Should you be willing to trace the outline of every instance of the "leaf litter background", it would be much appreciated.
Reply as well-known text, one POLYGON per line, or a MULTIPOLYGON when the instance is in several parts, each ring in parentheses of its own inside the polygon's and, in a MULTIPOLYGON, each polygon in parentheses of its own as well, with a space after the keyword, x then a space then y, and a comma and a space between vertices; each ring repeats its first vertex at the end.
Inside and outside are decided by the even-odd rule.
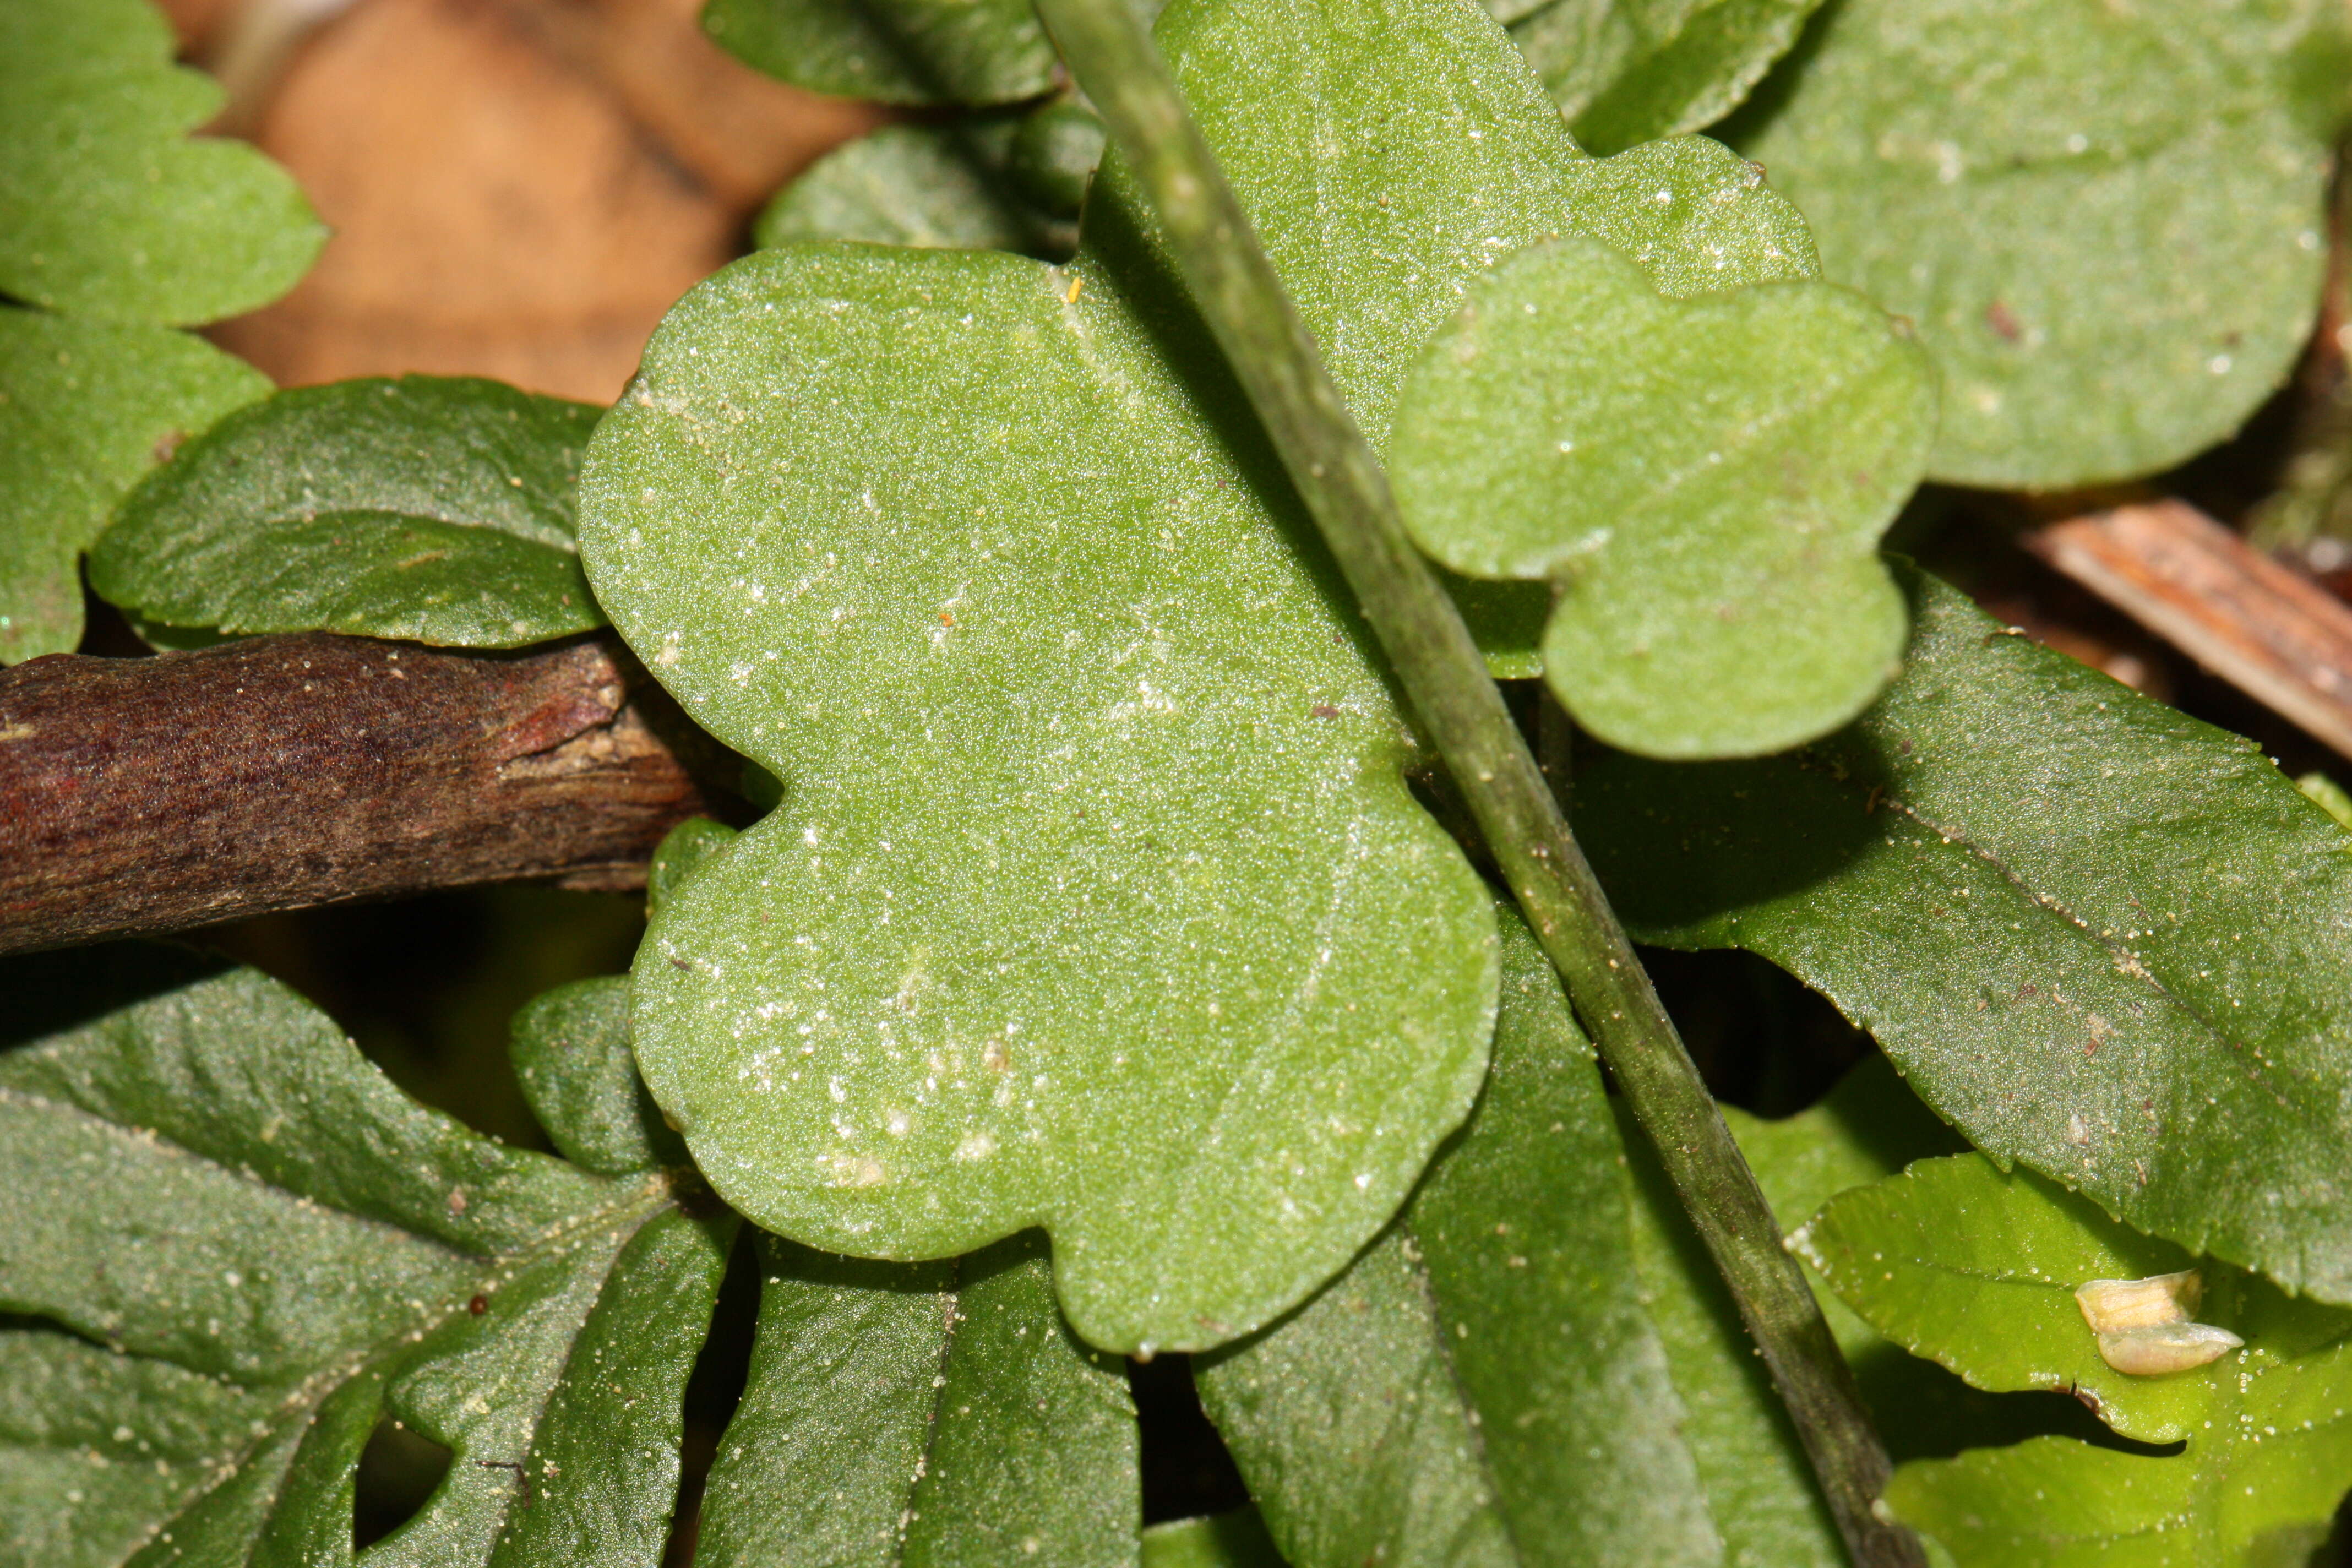
MULTIPOLYGON (((334 236, 319 265, 287 300, 206 332, 285 384, 410 373, 491 375, 538 392, 602 404, 616 395, 653 324, 684 289, 748 246, 750 220, 798 168, 882 120, 871 107, 798 92, 735 64, 694 27, 696 0, 360 0, 258 70, 240 0, 165 0, 190 61, 228 69, 236 92, 222 126, 250 136, 293 172, 334 236)), ((506 1061, 507 1022, 524 1001, 556 983, 625 970, 643 924, 640 900, 539 889, 505 889, 251 921, 206 934, 218 947, 289 982, 334 1016, 405 1089, 513 1144, 551 1150, 506 1061)), ((1931 491, 1897 527, 1894 542, 1966 589, 2003 623, 2256 742, 2288 773, 2347 770, 2338 760, 2011 548, 2006 536, 2032 515, 2002 496, 1931 491)), ((1645 952, 1711 1083, 1727 1101, 1774 1116, 1808 1106, 1874 1047, 1816 995, 1748 953, 1645 952)), ((1146 1521, 1218 1511, 1241 1500, 1241 1479, 1200 1411, 1182 1357, 1129 1372, 1141 1419, 1146 1521)), ((687 1388, 687 1486, 670 1557, 684 1562, 695 1534, 692 1499, 744 1383, 758 1279, 745 1247, 720 1289, 715 1332, 687 1388)), ((2294 417, 2292 391, 2273 401, 2234 442, 2156 483, 2232 521, 2275 484, 2294 417)), ((384 1428, 370 1442, 359 1488, 362 1539, 383 1534, 425 1500, 442 1457, 384 1428)), ((121 623, 101 608, 84 651, 139 652, 121 623)), ((2325 387, 2340 366, 2307 366, 2302 387, 2325 387)))

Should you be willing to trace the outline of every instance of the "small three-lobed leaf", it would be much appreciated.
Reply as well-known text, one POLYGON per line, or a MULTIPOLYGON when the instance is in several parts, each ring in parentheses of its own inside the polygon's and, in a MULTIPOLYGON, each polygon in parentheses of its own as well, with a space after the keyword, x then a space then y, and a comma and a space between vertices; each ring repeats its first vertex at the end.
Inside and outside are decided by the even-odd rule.
POLYGON ((702 26, 719 45, 758 69, 811 91, 899 105, 1003 104, 1035 97, 1054 87, 1059 62, 1028 0, 707 0, 702 26))
POLYGON ((1633 261, 1595 239, 1568 238, 1528 248, 1477 283, 1461 312, 1433 342, 1404 387, 1390 457, 1398 505, 1416 542, 1451 570, 1475 577, 1552 582, 1560 595, 1541 644, 1548 682, 1578 721, 1604 741, 1648 755, 1676 758, 1760 754, 1815 738, 1855 716, 1895 672, 1906 633, 1903 598, 1877 556, 1877 540, 1916 484, 1934 425, 1934 385, 1925 359, 1868 300, 1817 281, 1781 281, 1687 300, 1663 299, 1633 261))
MULTIPOLYGON (((647 1080, 719 1189, 755 1219, 812 1246, 904 1258, 961 1253, 1034 1224, 1051 1231, 1062 1302, 1088 1341, 1118 1348, 1207 1346, 1266 1322, 1337 1269, 1388 1219, 1476 1089, 1493 1000, 1492 914, 1483 888, 1403 785, 1423 757, 1352 618, 1333 605, 1297 502, 1238 410, 1207 335, 1170 293, 1146 225, 1113 166, 1101 181, 1078 257, 1066 270, 987 253, 803 245, 762 251, 705 284, 672 312, 627 399, 598 430, 584 482, 583 542, 593 582, 618 626, 698 721, 784 781, 783 804, 657 914, 636 971, 635 1030, 647 1080)), ((1589 159, 1491 20, 1449 0, 1360 0, 1315 13, 1186 4, 1161 18, 1164 47, 1367 428, 1385 429, 1410 355, 1499 256, 1562 232, 1604 237, 1679 294, 1810 271, 1802 224, 1722 148, 1694 141, 1589 159)))
POLYGON ((0 1074, 0 1306, 16 1316, 0 1334, 0 1534, 16 1563, 74 1564, 351 1560, 354 1467, 378 1420, 390 1417, 452 1451, 446 1474, 420 1511, 377 1549, 380 1558, 451 1564, 646 1563, 660 1552, 677 1488, 682 1392, 706 1331, 733 1219, 691 1217, 678 1205, 693 1177, 649 1163, 658 1134, 631 1125, 638 1095, 612 1005, 559 993, 519 1025, 526 1084, 565 1080, 567 1094, 535 1096, 551 1136, 587 1168, 494 1144, 401 1096, 321 1016, 274 982, 162 949, 104 948, 11 963, 5 979, 16 1006, 0 1074))
POLYGON ((579 563, 574 521, 579 464, 600 410, 480 379, 405 376, 285 390, 222 419, 129 496, 90 556, 91 585, 104 597, 163 626, 249 633, 324 630, 449 646, 509 647, 589 630, 603 622, 579 563))

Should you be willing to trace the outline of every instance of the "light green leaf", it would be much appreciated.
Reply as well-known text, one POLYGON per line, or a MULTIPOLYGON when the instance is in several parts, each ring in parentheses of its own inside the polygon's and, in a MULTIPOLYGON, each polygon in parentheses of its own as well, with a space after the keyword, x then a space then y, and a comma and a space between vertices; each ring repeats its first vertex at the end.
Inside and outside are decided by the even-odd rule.
POLYGON ((573 531, 578 465, 599 410, 483 380, 412 376, 285 390, 218 423, 129 497, 90 556, 91 585, 103 596, 162 624, 251 633, 325 630, 447 646, 509 647, 573 634, 603 624, 580 566, 573 531))
POLYGON ((1504 920, 1504 979, 1492 1073, 1476 1111, 1388 1234, 1305 1308, 1272 1329, 1195 1363, 1204 1408, 1224 1436, 1286 1557, 1297 1568, 1354 1568, 1357 1563, 1715 1563, 1720 1548, 1678 1426, 1684 1418, 1635 1278, 1621 1149, 1590 1046, 1575 1026, 1558 980, 1521 921, 1504 920))
POLYGON ((2121 1562, 2232 1564, 2265 1562, 2276 1537, 2293 1532, 2315 1543, 2352 1480, 2352 1312, 2288 1297, 2260 1277, 2209 1261, 2198 1320, 2239 1332, 2247 1344, 2207 1366, 2155 1376, 2129 1377, 2105 1365, 2072 1291, 2092 1279, 2139 1278, 2193 1267, 2181 1248, 2137 1234, 2045 1179, 1971 1154, 1920 1163, 1898 1177, 1837 1196, 1801 1233, 1798 1243, 1842 1296, 1882 1331, 1988 1389, 2061 1388, 2074 1392, 2118 1432, 2151 1442, 2186 1441, 2179 1455, 2117 1454, 2058 1436, 1904 1467, 1887 1496, 1901 1517, 1937 1536, 1962 1564, 2067 1564, 2121 1562))
POLYGON ((1515 24, 1512 36, 1553 94, 1580 141, 1595 151, 1612 153, 1664 136, 1700 130, 1728 114, 1789 48, 1821 0, 1555 0, 1499 16, 1515 24))
POLYGON ((1875 1036, 1924 1100, 1991 1156, 2018 1161, 2079 1190, 2136 1226, 2270 1274, 2291 1289, 2352 1304, 2352 839, 2255 749, 2001 628, 1947 586, 1914 578, 1915 634, 1905 674, 1859 723, 1808 752, 1763 763, 1665 766, 1610 755, 1578 777, 1579 823, 1621 910, 1640 939, 1675 947, 1746 946, 1796 973, 1875 1036))
POLYGON ((1944 374, 1944 415, 1934 474, 1966 484, 2051 488, 2130 477, 2175 463, 2230 435, 2285 377, 2312 326, 2324 268, 2328 130, 2300 109, 2304 55, 2324 45, 2328 0, 2150 0, 2126 6, 2084 0, 1848 0, 1823 12, 1799 49, 1759 93, 1738 141, 1801 206, 1818 232, 1827 273, 1911 319, 1944 374))
MULTIPOLYGON (((273 981, 161 949, 104 948, 10 963, 11 1045, 0 1059, 0 1307, 19 1317, 0 1334, 0 1561, 30 1568, 91 1564, 351 1560, 354 1465, 381 1415, 453 1450, 446 1478, 417 1515, 376 1548, 371 1561, 470 1564, 645 1564, 659 1554, 677 1492, 682 1390, 703 1338, 733 1221, 691 1218, 678 1207, 692 1175, 640 1166, 606 1177, 491 1142, 404 1099, 325 1018, 273 981)), ((551 1131, 570 1147, 593 1141, 558 1100, 541 1099, 551 1131)))
POLYGON ((706 1568, 820 1562, 839 1568, 952 1568, 1045 1563, 1096 1568, 1138 1563, 1140 1497, 1136 1423, 1119 1363, 1076 1342, 1056 1314, 1044 1247, 1033 1232, 960 1261, 914 1266, 878 1264, 824 1255, 763 1236, 761 1319, 746 1393, 727 1431, 709 1480, 696 1563, 706 1568))
POLYGON ((1141 1535, 1141 1568, 1283 1568, 1283 1561, 1254 1504, 1224 1514, 1165 1522, 1147 1527, 1141 1535))
POLYGON ((1468 302, 1428 346, 1402 395, 1391 460, 1397 501, 1414 541, 1450 569, 1476 577, 1553 582, 1560 595, 1542 643, 1550 684, 1572 716, 1603 741, 1648 755, 1681 758, 1764 753, 1812 739, 1854 717, 1896 671, 1905 633, 1902 597, 1877 556, 1877 541, 1917 481, 1934 426, 1934 386, 1926 358, 1861 297, 1818 282, 1792 280, 1684 301, 1663 299, 1635 263, 1595 239, 1570 238, 1532 247, 1474 284, 1468 302))
POLYGON ((811 91, 900 105, 1007 103, 1038 96, 1054 87, 1059 62, 1028 0, 707 0, 702 17, 704 28, 722 47, 759 70, 811 91))
POLYGON ((944 125, 888 125, 827 153, 781 192, 759 217, 753 236, 762 247, 829 238, 923 247, 1001 249, 1062 261, 1076 248, 1078 209, 1104 142, 1100 121, 1082 105, 1065 100, 1025 113, 977 115, 944 125))
MULTIPOLYGON (((1087 1339, 1114 1348, 1206 1346, 1264 1324, 1336 1271, 1393 1214, 1436 1142, 1466 1110, 1482 1069, 1494 979, 1487 894, 1402 784, 1422 756, 1354 623, 1322 591, 1321 557, 1197 322, 1172 304, 1114 168, 1089 209, 1090 238, 1066 270, 988 253, 793 246, 747 258, 688 297, 654 341, 636 387, 598 431, 583 488, 583 551, 614 623, 698 721, 785 781, 784 804, 657 915, 636 972, 637 1047, 650 1084, 723 1193, 763 1224, 814 1246, 898 1258, 958 1254, 1033 1223, 1052 1230, 1063 1305, 1087 1339)), ((1359 405, 1384 426, 1409 343, 1451 312, 1457 286, 1516 244, 1570 226, 1603 234, 1682 282, 1802 271, 1802 226, 1721 148, 1691 141, 1600 163, 1581 157, 1497 27, 1450 0, 1358 0, 1315 13, 1181 5, 1161 20, 1165 47, 1359 405), (1691 198, 1670 211, 1651 199, 1663 182, 1691 198)))
MULTIPOLYGON (((650 1168, 681 1168, 689 1163, 680 1140, 666 1127, 638 1079, 629 1045, 626 980, 602 976, 557 987, 534 998, 515 1018, 510 1054, 519 1081, 554 1145, 569 1162, 598 1174, 615 1176, 650 1168)), ((663 847, 667 849, 698 823, 716 827, 701 818, 674 830, 663 847)))
POLYGON ((240 142, 184 136, 218 110, 224 95, 208 78, 173 64, 173 37, 163 16, 142 0, 13 0, 0 10, 0 292, 34 304, 114 321, 196 324, 258 307, 288 290, 308 268, 326 237, 290 177, 258 152, 240 142))
POLYGON ((73 649, 81 638, 84 607, 78 563, 118 500, 180 441, 268 391, 268 379, 198 339, 157 326, 95 321, 0 306, 0 664, 73 649))

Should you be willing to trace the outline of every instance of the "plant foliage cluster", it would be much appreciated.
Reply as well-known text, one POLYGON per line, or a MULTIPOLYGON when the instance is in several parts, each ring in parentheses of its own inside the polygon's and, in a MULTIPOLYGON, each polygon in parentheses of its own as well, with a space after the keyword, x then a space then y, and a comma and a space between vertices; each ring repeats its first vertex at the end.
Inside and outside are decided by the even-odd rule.
MULTIPOLYGON (((733 1248, 758 1265, 756 1346, 698 1505, 694 1562, 713 1564, 1832 1564, 1843 1549, 1730 1300, 1523 921, 1457 839, 1428 746, 1174 270, 1153 214, 1024 0, 709 0, 710 36, 787 81, 925 111, 830 153, 773 201, 753 251, 678 302, 610 411, 479 381, 413 377, 280 391, 187 331, 283 293, 322 237, 289 178, 247 147, 186 135, 217 102, 141 0, 20 0, 0 26, 0 660, 74 647, 87 584, 160 647, 304 629, 499 650, 613 626, 698 725, 741 755, 772 808, 742 832, 698 821, 663 848, 635 973, 550 991, 515 1020, 512 1066, 554 1154, 500 1144, 410 1099, 287 986, 181 948, 126 943, 0 967, 0 1563, 346 1563, 361 1452, 385 1425, 447 1450, 446 1474, 368 1564, 654 1564, 673 1532, 687 1387, 733 1248), (1142 1528, 1139 1427, 1121 1360, 1181 1352, 1251 1498, 1244 1514, 1142 1528)), ((2326 1542, 2352 1460, 2352 837, 2253 748, 2019 637, 1881 544, 1926 483, 2051 490, 2152 476, 2230 437, 2286 378, 2315 321, 2352 20, 2326 0, 1170 0, 1155 37, 1493 673, 1545 692, 1579 728, 1572 817, 1628 926, 1656 948, 1743 948, 1822 994, 1880 1047, 1816 1107, 1778 1122, 1726 1110, 1899 1464, 1881 1507, 1969 1568, 2304 1562, 2326 1542), (2199 1369, 2134 1378, 2101 1362, 2075 1287, 2191 1268, 2241 1349, 2199 1369)))

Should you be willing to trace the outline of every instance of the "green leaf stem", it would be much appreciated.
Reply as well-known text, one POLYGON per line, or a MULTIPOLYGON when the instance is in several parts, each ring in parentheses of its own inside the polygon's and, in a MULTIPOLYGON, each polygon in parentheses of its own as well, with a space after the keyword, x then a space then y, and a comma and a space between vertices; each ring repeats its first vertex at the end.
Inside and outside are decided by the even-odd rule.
POLYGON ((1744 946, 1790 970, 1875 1036, 1924 1100, 1995 1159, 2022 1162, 2147 1231, 2268 1274, 2290 1289, 2352 1304, 2352 841, 2247 742, 2224 734, 2003 628, 1933 579, 1913 576, 1915 633, 1905 674, 1856 725, 1808 751, 1768 762, 1669 767, 1608 755, 1579 775, 1577 800, 1601 871, 1637 936, 1666 946, 1744 946))
POLYGON ((1895 672, 1905 636, 1903 598, 1877 556, 1877 540, 1917 483, 1935 421, 1933 377, 1924 356, 1861 297, 1815 281, 1787 281, 1684 301, 1663 299, 1634 262, 1594 239, 1570 238, 1529 247, 1476 282, 1461 311, 1425 350, 1402 392, 1390 464, 1399 508, 1416 542, 1448 568, 1475 577, 1550 581, 1560 596, 1542 641, 1549 682, 1570 714, 1603 741, 1647 755, 1678 758, 1759 754, 1813 739, 1854 717, 1895 672))
MULTIPOLYGON (((0 1334, 0 1543, 23 1566, 351 1560, 354 1468, 373 1429, 387 1416, 452 1451, 446 1475, 417 1514, 372 1551, 370 1561, 476 1564, 642 1565, 659 1554, 677 1493, 682 1390, 704 1336, 733 1219, 692 1217, 679 1206, 692 1175, 614 1159, 608 1175, 494 1143, 404 1098, 324 1017, 273 981, 158 948, 103 948, 9 964, 10 1049, 0 1056, 0 1304, 15 1317, 0 1334)), ((562 1145, 620 1153, 611 1124, 575 1114, 581 1101, 541 1094, 537 1106, 562 1145)), ((610 1023, 578 1047, 614 1064, 610 1023)))
POLYGON ((580 564, 573 532, 578 466, 599 410, 481 379, 418 377, 358 380, 282 391, 219 422, 130 496, 90 556, 95 591, 152 622, 238 633, 325 630, 447 646, 508 647, 577 633, 603 624, 580 564))
MULTIPOLYGON (((1684 1419, 1635 1276, 1621 1147, 1590 1045, 1574 1025, 1558 978, 1516 914, 1504 919, 1504 977, 1492 1073, 1477 1110, 1389 1232, 1310 1303, 1272 1329, 1195 1363, 1204 1407, 1231 1447, 1288 1562, 1299 1568, 1352 1568, 1362 1562, 1492 1563, 1715 1563, 1721 1550, 1679 1428, 1684 1419)), ((1809 1487, 1800 1456, 1795 1485, 1809 1487)))

